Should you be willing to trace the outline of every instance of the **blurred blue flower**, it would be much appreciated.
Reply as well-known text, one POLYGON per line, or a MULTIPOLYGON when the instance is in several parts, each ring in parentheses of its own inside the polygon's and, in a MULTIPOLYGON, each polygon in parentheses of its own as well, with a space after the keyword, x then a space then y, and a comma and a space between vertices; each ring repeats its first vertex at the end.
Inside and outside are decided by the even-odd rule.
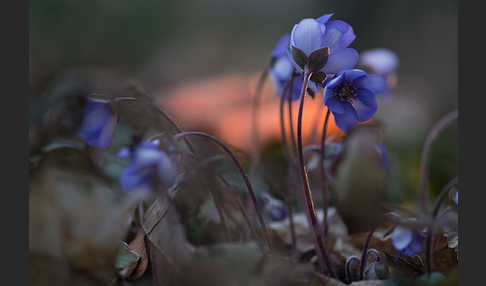
MULTIPOLYGON (((270 76, 276 88, 277 96, 281 97, 286 83, 291 77, 294 72, 294 67, 289 55, 290 34, 286 34, 277 43, 272 53, 272 65, 269 71, 270 76)), ((295 74, 292 85, 292 89, 289 100, 294 101, 299 99, 302 86, 303 76, 302 74, 295 74)), ((308 87, 312 92, 317 93, 319 92, 319 87, 316 83, 310 82, 308 87)), ((285 95, 285 100, 288 100, 288 91, 285 95)))
POLYGON ((375 95, 383 91, 385 87, 384 79, 380 76, 376 75, 370 75, 363 71, 358 69, 340 71, 337 75, 324 86, 324 103, 333 114, 337 126, 344 131, 348 131, 356 126, 360 122, 368 121, 375 113, 377 109, 377 104, 375 95))
POLYGON ((283 203, 279 200, 274 198, 270 195, 268 193, 264 193, 261 197, 263 201, 264 205, 264 211, 265 215, 269 218, 270 221, 274 222, 281 221, 287 218, 287 212, 285 207, 283 203))
MULTIPOLYGON (((316 50, 326 47, 330 49, 329 56, 326 65, 320 70, 327 74, 335 74, 342 70, 353 68, 357 63, 359 56, 357 51, 351 48, 347 48, 355 39, 356 37, 351 26, 345 22, 340 20, 328 21, 334 14, 327 14, 316 19, 308 18, 302 20, 293 27, 290 38, 290 48, 295 47, 301 50, 308 57, 316 50)), ((298 71, 302 71, 302 68, 296 64, 292 57, 292 61, 298 71)))
POLYGON ((417 231, 398 225, 394 230, 392 234, 392 243, 395 248, 398 252, 410 257, 414 256, 419 253, 423 251, 424 249, 421 238, 425 236, 422 232, 417 231))
POLYGON ((395 72, 399 65, 399 59, 397 55, 393 52, 389 50, 380 48, 366 51, 361 54, 359 62, 361 65, 369 69, 370 69, 370 73, 374 73, 384 77, 386 83, 386 87, 383 93, 384 96, 391 96, 392 89, 396 86, 397 78, 395 72))
POLYGON ((89 98, 84 110, 84 116, 80 127, 77 134, 84 139, 89 146, 102 148, 106 148, 110 143, 116 128, 117 119, 109 101, 100 99, 89 98))
POLYGON ((128 192, 136 190, 142 190, 146 191, 151 190, 156 182, 161 182, 164 186, 169 187, 173 185, 176 179, 177 173, 176 168, 170 157, 165 152, 159 148, 158 144, 151 142, 143 142, 138 145, 135 148, 132 152, 122 149, 119 154, 120 157, 130 156, 131 160, 129 166, 125 169, 120 178, 120 183, 123 189, 128 192))

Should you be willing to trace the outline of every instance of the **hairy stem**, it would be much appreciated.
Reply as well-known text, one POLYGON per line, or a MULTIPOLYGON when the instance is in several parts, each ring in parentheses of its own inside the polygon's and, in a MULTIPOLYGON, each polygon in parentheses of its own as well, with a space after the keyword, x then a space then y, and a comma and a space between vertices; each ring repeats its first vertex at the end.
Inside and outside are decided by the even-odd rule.
POLYGON ((428 169, 430 150, 432 144, 439 134, 443 130, 458 117, 458 111, 454 110, 440 119, 432 128, 429 133, 424 144, 421 158, 420 167, 420 177, 419 184, 421 193, 421 197, 422 209, 424 215, 428 215, 428 169))
POLYGON ((311 74, 306 66, 304 73, 304 78, 300 98, 300 103, 298 116, 297 135, 297 150, 299 161, 300 169, 303 185, 303 197, 306 208, 306 212, 309 224, 312 230, 315 245, 319 263, 322 272, 324 273, 324 263, 325 263, 332 277, 336 277, 332 267, 331 266, 330 261, 323 243, 322 236, 319 226, 310 189, 307 173, 305 169, 303 154, 302 129, 302 116, 306 91, 309 79, 312 73, 311 74))
POLYGON ((426 260, 427 274, 432 272, 433 257, 432 256, 432 241, 433 231, 436 219, 441 205, 444 200, 451 189, 456 185, 458 181, 458 177, 455 177, 443 188, 435 204, 430 224, 427 231, 426 250, 426 260))
POLYGON ((260 209, 258 205, 257 199, 252 186, 249 180, 240 163, 232 151, 221 141, 215 137, 205 133, 201 132, 193 131, 188 132, 183 132, 175 135, 175 139, 177 140, 183 137, 192 135, 193 136, 198 136, 203 137, 210 140, 220 146, 231 158, 237 167, 244 180, 251 198, 252 203, 261 225, 263 236, 269 250, 271 251, 272 249, 267 228, 260 209))
POLYGON ((352 261, 357 261, 360 265, 361 263, 361 262, 360 258, 354 255, 347 257, 345 264, 345 268, 344 270, 345 274, 345 278, 346 282, 351 283, 352 281, 350 273, 350 266, 352 261))
POLYGON ((261 99, 262 89, 268 75, 269 67, 267 66, 264 70, 260 76, 253 99, 252 110, 252 162, 250 168, 250 176, 253 177, 257 166, 258 166, 260 154, 260 142, 259 138, 258 119, 259 114, 258 111, 261 99))
POLYGON ((326 173, 324 164, 325 160, 325 141, 327 133, 327 127, 329 119, 330 114, 330 110, 328 108, 326 115, 323 128, 321 142, 321 146, 320 150, 321 152, 320 161, 320 165, 319 163, 320 168, 322 184, 322 193, 323 215, 323 219, 322 223, 323 229, 324 243, 327 244, 328 234, 328 221, 327 223, 328 215, 328 203, 327 188, 326 173))
MULTIPOLYGON (((289 129, 290 137, 292 145, 292 151, 288 153, 295 154, 297 151, 297 147, 294 129, 293 118, 293 111, 292 106, 292 102, 289 98, 288 104, 289 122, 289 129)), ((290 88, 290 95, 293 91, 293 86, 295 75, 295 73, 293 72, 291 77, 290 88)))
MULTIPOLYGON (((280 99, 280 103, 279 107, 280 113, 280 125, 282 141, 282 146, 284 155, 289 162, 290 164, 290 151, 288 147, 288 142, 287 142, 285 126, 284 111, 285 95, 288 90, 289 84, 290 86, 291 79, 289 79, 286 83, 283 89, 280 99)), ((287 97, 287 99, 291 100, 290 99, 291 94, 289 93, 287 97)))

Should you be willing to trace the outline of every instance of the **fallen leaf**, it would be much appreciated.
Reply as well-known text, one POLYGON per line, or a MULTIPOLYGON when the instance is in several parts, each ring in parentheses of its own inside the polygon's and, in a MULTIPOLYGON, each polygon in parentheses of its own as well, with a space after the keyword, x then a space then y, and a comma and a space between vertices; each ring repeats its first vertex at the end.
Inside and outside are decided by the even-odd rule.
POLYGON ((140 256, 136 252, 131 250, 125 242, 122 242, 116 261, 115 267, 119 276, 124 279, 132 275, 138 264, 140 260, 140 256))
POLYGON ((148 266, 149 261, 147 252, 146 247, 145 238, 146 236, 144 230, 140 228, 137 232, 135 238, 128 244, 128 248, 137 254, 141 258, 138 262, 137 266, 132 273, 128 276, 128 280, 134 280, 140 278, 145 272, 148 266))

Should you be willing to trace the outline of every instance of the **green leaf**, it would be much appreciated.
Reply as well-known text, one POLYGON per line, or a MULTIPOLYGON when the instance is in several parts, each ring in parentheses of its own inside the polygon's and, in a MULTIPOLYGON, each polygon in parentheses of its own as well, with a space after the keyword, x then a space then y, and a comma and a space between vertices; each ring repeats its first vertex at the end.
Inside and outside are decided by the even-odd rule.
POLYGON ((312 72, 316 72, 323 68, 326 64, 329 56, 330 50, 328 47, 325 47, 320 49, 313 51, 309 57, 309 62, 308 60, 310 71, 312 72))
POLYGON ((291 47, 292 52, 292 56, 295 62, 303 69, 308 62, 308 59, 305 53, 299 49, 294 46, 291 47))
POLYGON ((323 83, 327 77, 327 76, 324 72, 318 71, 317 72, 313 72, 311 76, 310 80, 317 83, 323 83))

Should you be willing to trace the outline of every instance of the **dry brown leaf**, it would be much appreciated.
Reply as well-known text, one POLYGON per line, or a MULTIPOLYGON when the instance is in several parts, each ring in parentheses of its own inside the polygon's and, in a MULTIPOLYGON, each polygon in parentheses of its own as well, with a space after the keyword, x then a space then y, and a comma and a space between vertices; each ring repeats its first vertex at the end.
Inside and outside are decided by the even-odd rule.
POLYGON ((127 247, 139 255, 140 259, 137 266, 128 278, 128 280, 134 280, 140 278, 145 272, 148 266, 148 256, 146 248, 145 239, 145 234, 144 230, 140 228, 137 232, 135 239, 131 241, 127 247))

